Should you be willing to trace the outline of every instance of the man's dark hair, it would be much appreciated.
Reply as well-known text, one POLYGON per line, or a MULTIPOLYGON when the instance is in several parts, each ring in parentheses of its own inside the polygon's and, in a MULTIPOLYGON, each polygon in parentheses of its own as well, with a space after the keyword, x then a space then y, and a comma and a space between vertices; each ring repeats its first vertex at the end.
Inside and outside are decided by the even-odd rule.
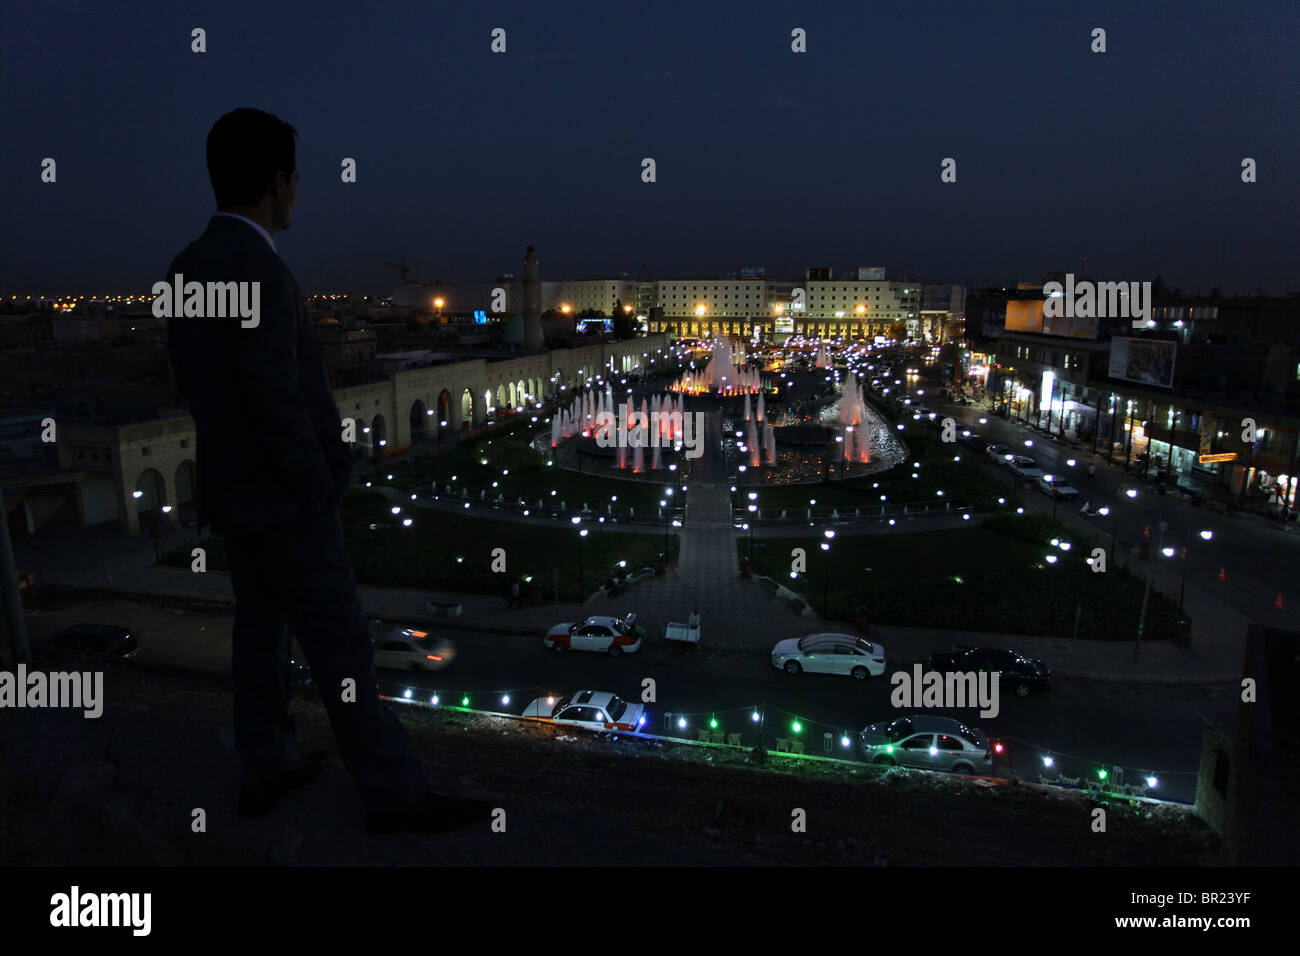
POLYGON ((207 165, 218 209, 252 205, 260 201, 272 187, 276 173, 283 172, 290 176, 296 169, 295 146, 296 130, 292 125, 267 112, 251 108, 238 108, 218 119, 209 132, 206 147, 207 165))

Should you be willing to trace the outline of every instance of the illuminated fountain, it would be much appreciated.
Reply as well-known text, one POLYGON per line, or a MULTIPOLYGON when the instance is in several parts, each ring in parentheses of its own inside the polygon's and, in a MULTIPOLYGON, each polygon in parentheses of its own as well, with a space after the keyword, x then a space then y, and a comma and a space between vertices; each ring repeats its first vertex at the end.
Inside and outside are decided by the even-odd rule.
POLYGON ((710 361, 702 370, 681 376, 671 387, 674 392, 696 395, 714 393, 729 395, 757 392, 761 387, 761 377, 758 368, 744 368, 736 366, 736 356, 728 339, 723 338, 716 341, 710 361))

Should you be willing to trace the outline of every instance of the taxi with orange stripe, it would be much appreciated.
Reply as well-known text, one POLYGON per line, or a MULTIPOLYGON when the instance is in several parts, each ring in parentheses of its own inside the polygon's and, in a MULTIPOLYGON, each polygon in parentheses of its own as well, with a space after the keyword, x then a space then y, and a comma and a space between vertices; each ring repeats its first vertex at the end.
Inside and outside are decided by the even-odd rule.
POLYGON ((615 656, 638 651, 643 644, 644 629, 636 623, 636 613, 630 613, 622 618, 607 616, 592 616, 581 622, 564 622, 551 627, 544 638, 544 646, 555 651, 578 650, 606 653, 615 656))

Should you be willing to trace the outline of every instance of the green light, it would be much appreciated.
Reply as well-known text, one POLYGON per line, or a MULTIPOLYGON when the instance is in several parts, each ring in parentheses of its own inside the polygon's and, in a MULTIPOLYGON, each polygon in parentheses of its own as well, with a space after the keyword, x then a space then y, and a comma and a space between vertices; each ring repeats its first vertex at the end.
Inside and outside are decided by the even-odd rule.
POLYGON ((1107 778, 1107 771, 1104 769, 1098 769, 1098 775, 1099 779, 1104 780, 1107 778))
POLYGON ((469 699, 467 695, 462 698, 462 706, 469 706, 469 699))
POLYGON ((711 728, 716 729, 718 725, 716 719, 717 718, 711 718, 710 724, 711 728))
POLYGON ((797 720, 792 722, 791 728, 794 733, 800 733, 802 729, 801 723, 797 720))
POLYGON ((885 750, 886 748, 886 753, 890 753, 892 754, 894 750, 894 746, 891 744, 887 744, 885 750))

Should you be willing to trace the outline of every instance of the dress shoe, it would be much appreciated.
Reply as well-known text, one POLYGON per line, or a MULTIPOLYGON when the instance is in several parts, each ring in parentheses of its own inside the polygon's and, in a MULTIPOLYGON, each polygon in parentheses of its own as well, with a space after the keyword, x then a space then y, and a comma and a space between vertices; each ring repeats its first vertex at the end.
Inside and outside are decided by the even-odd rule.
POLYGON ((328 751, 321 750, 308 754, 297 767, 279 775, 262 781, 251 782, 246 780, 241 787, 239 803, 239 815, 247 820, 267 815, 285 795, 305 786, 314 780, 328 763, 328 751))
POLYGON ((488 818, 492 811, 492 804, 485 801, 454 797, 430 791, 413 807, 399 810, 368 813, 366 817, 367 830, 374 835, 402 833, 436 834, 448 832, 488 818))

